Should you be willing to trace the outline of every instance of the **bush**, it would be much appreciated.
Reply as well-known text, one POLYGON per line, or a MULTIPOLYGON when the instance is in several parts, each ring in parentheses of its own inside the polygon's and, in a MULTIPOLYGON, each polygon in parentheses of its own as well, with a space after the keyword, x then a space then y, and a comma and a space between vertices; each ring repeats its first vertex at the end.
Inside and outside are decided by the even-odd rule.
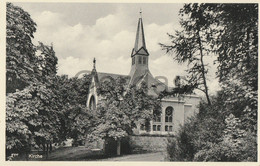
POLYGON ((167 146, 167 156, 168 160, 173 161, 257 161, 257 134, 253 131, 244 129, 244 123, 240 120, 241 118, 236 117, 231 113, 227 116, 226 110, 222 104, 223 109, 219 103, 220 102, 216 102, 217 98, 214 101, 212 106, 208 106, 201 102, 200 109, 200 113, 195 116, 188 121, 185 125, 180 127, 180 129, 175 138, 169 138, 167 146))
POLYGON ((167 159, 171 161, 190 161, 193 159, 195 152, 195 147, 193 143, 193 137, 194 135, 190 129, 193 129, 186 126, 182 126, 175 138, 173 137, 168 138, 167 149, 167 155, 168 153, 167 159))

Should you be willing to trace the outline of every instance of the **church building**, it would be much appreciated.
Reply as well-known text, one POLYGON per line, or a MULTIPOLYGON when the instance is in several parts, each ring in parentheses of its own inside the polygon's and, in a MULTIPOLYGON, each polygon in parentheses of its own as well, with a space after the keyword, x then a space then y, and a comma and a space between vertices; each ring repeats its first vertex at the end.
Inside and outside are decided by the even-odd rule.
MULTIPOLYGON (((149 48, 146 47, 144 31, 142 17, 140 17, 138 21, 135 43, 130 56, 132 60, 131 69, 129 75, 123 75, 97 72, 95 65, 96 62, 94 58, 94 65, 91 73, 92 75, 92 80, 87 101, 87 108, 95 109, 101 97, 97 93, 97 88, 99 85, 99 83, 107 79, 115 79, 118 77, 126 77, 130 78, 128 84, 129 85, 135 85, 138 87, 141 83, 145 81, 148 87, 148 94, 155 96, 159 94, 163 90, 171 90, 172 88, 167 86, 163 81, 163 77, 154 77, 149 69, 149 57, 154 55, 149 55, 149 48)), ((184 124, 187 119, 195 114, 198 110, 197 106, 200 101, 200 97, 194 94, 190 95, 187 95, 181 98, 174 96, 169 96, 162 99, 161 103, 162 107, 162 111, 161 115, 155 118, 150 122, 152 126, 148 130, 143 126, 138 125, 138 128, 134 130, 134 135, 173 135, 177 131, 179 126, 184 124)))

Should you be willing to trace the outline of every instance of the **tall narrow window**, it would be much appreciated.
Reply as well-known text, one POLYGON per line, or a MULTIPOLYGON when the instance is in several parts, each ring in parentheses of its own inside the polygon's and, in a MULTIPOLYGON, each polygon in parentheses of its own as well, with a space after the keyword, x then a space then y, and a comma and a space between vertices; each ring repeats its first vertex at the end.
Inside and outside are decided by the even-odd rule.
POLYGON ((132 60, 132 65, 136 64, 135 63, 135 57, 133 57, 132 60))
POLYGON ((167 107, 165 111, 165 122, 172 122, 173 112, 173 107, 167 107))
POLYGON ((90 100, 89 107, 91 110, 95 110, 96 108, 96 104, 94 96, 91 96, 90 100))
POLYGON ((171 131, 173 131, 173 127, 171 126, 165 125, 165 131, 173 132, 171 131))
POLYGON ((153 131, 161 131, 161 125, 153 125, 153 131))
POLYGON ((173 127, 171 126, 169 126, 169 131, 173 131, 173 127))
POLYGON ((157 125, 157 131, 161 131, 161 125, 157 125))
POLYGON ((153 125, 153 131, 156 131, 156 125, 153 125))
POLYGON ((141 64, 142 62, 142 57, 138 57, 138 64, 141 64))
POLYGON ((143 64, 146 64, 146 57, 143 57, 143 64))

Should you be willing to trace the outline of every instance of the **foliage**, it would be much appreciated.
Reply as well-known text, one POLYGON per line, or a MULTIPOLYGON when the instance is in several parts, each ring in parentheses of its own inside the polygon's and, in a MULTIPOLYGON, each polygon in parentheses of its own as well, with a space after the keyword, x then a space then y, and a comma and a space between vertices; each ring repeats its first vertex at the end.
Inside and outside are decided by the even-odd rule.
POLYGON ((258 75, 258 4, 238 4, 230 5, 223 4, 215 6, 214 10, 221 26, 220 31, 214 43, 216 45, 215 50, 218 56, 218 60, 219 64, 218 69, 218 75, 221 85, 225 91, 226 94, 231 94, 227 100, 227 105, 234 110, 238 110, 233 114, 238 117, 241 117, 244 124, 244 127, 256 132, 257 116, 257 105, 258 75))
POLYGON ((91 134, 92 139, 99 138, 105 139, 110 138, 119 141, 124 138, 125 138, 133 133, 133 129, 136 128, 136 123, 144 124, 152 119, 153 115, 153 110, 157 110, 158 114, 160 111, 159 102, 157 99, 147 95, 147 87, 144 83, 140 88, 133 87, 127 88, 127 83, 125 78, 120 77, 113 82, 111 81, 106 81, 101 84, 99 91, 104 98, 98 105, 96 112, 94 114, 93 112, 96 123, 94 125, 92 135, 91 134))
MULTIPOLYGON (((216 96, 211 99, 212 103, 211 106, 204 103, 200 103, 200 113, 184 125, 176 136, 176 140, 169 140, 168 150, 169 160, 180 161, 257 161, 257 91, 258 87, 257 83, 258 63, 258 55, 257 51, 258 47, 258 34, 257 30, 258 14, 258 4, 185 4, 180 13, 186 15, 186 20, 193 20, 198 18, 197 23, 204 28, 207 28, 202 30, 210 32, 210 39, 208 43, 209 53, 218 56, 218 70, 217 75, 219 79, 222 89, 216 96)), ((181 53, 177 51, 177 61, 180 54, 185 54, 185 58, 189 52, 193 55, 184 60, 188 61, 193 61, 193 57, 196 52, 191 52, 194 49, 188 45, 181 53)), ((189 41, 192 36, 185 36, 184 30, 172 38, 184 36, 183 40, 189 41)), ((171 50, 171 47, 164 48, 171 50)), ((207 38, 207 33, 203 36, 207 38)), ((197 71, 192 71, 194 75, 197 71)), ((174 49, 178 49, 176 45, 174 49)), ((198 25, 194 24, 195 28, 198 25)), ((178 41, 177 38, 174 42, 178 41)))
POLYGON ((60 76, 56 76, 55 82, 56 84, 54 90, 57 96, 58 100, 59 100, 57 104, 59 107, 60 116, 59 117, 61 124, 59 132, 60 136, 64 140, 68 138, 73 138, 74 142, 81 143, 85 137, 90 124, 89 117, 90 117, 89 112, 85 107, 85 103, 88 90, 86 87, 90 84, 90 75, 85 75, 82 79, 74 78, 69 78, 65 75, 60 76))
POLYGON ((87 83, 79 79, 74 78, 70 79, 65 76, 56 76, 44 84, 40 83, 34 84, 25 88, 24 90, 13 93, 9 93, 6 99, 6 139, 6 148, 10 151, 22 151, 26 149, 29 152, 31 148, 44 148, 45 144, 52 143, 60 143, 68 138, 73 138, 77 142, 82 141, 85 137, 89 126, 88 115, 84 105, 79 104, 80 98, 85 97, 78 94, 81 90, 81 84, 87 83))
POLYGON ((213 8, 220 25, 221 25, 220 31, 214 44, 217 46, 216 51, 218 55, 219 66, 218 75, 221 82, 227 81, 233 78, 238 81, 242 81, 246 85, 252 87, 255 91, 257 88, 257 83, 258 49, 258 4, 220 4, 213 8))
POLYGON ((6 18, 6 88, 6 93, 15 92, 17 88, 20 90, 31 83, 37 80, 35 73, 38 73, 36 63, 37 59, 35 56, 35 48, 31 40, 33 38, 33 34, 36 30, 36 23, 31 19, 29 14, 25 11, 19 7, 15 6, 11 3, 7 3, 6 18))
POLYGON ((225 113, 219 114, 220 112, 224 112, 219 108, 223 103, 223 97, 219 92, 219 97, 211 99, 213 105, 208 105, 207 103, 201 102, 199 108, 199 112, 196 116, 189 119, 180 129, 176 135, 175 139, 170 139, 167 148, 169 160, 176 161, 192 161, 195 155, 199 150, 207 145, 212 142, 219 142, 222 135, 222 130, 224 127, 224 119, 225 113))
MULTIPOLYGON (((56 75, 57 71, 57 66, 58 60, 53 49, 53 46, 49 46, 45 45, 41 42, 39 42, 39 44, 36 48, 38 52, 39 50, 40 55, 38 56, 37 57, 37 67, 39 68, 40 74, 41 72, 40 78, 46 78, 46 76, 52 76, 52 77, 56 75)), ((45 79, 43 79, 43 81, 48 81, 45 79)))
POLYGON ((187 77, 189 87, 193 89, 195 88, 201 90, 206 96, 209 105, 211 104, 208 92, 207 80, 208 64, 205 64, 204 59, 205 56, 209 56, 212 51, 208 46, 212 39, 214 33, 211 27, 212 20, 209 14, 203 11, 208 7, 204 5, 192 4, 185 4, 183 8, 180 10, 179 15, 181 16, 180 23, 182 30, 180 31, 176 31, 174 35, 167 34, 169 35, 171 41, 171 45, 160 44, 165 51, 166 49, 166 53, 175 53, 173 59, 180 63, 187 63, 190 68, 186 70, 188 74, 187 77))
POLYGON ((256 136, 252 136, 253 133, 240 129, 241 127, 241 121, 233 115, 231 114, 226 118, 225 122, 226 126, 225 125, 223 136, 221 137, 221 141, 217 143, 213 142, 208 143, 206 147, 203 149, 198 151, 195 155, 194 160, 197 161, 256 161, 257 159, 257 149, 256 136))
POLYGON ((30 15, 19 7, 14 6, 10 3, 7 3, 7 30, 6 63, 7 61, 6 70, 7 85, 6 94, 6 148, 7 156, 14 152, 28 153, 34 148, 42 148, 44 151, 52 148, 52 143, 60 143, 68 138, 73 138, 75 142, 82 142, 90 126, 89 115, 85 107, 85 101, 87 97, 89 82, 90 84, 90 76, 86 75, 82 79, 74 78, 69 78, 66 76, 57 76, 57 66, 58 60, 52 45, 48 46, 39 41, 39 46, 34 46, 31 40, 36 29, 36 25, 30 17, 30 15))
POLYGON ((227 110, 223 104, 225 101, 225 96, 223 92, 217 94, 217 98, 212 98, 212 105, 210 106, 205 103, 200 103, 200 112, 196 116, 192 118, 183 126, 182 126, 174 139, 169 139, 167 148, 168 158, 171 161, 256 161, 257 153, 257 142, 256 135, 250 131, 243 130, 241 119, 237 118, 227 110))
POLYGON ((55 106, 52 99, 52 91, 42 84, 34 84, 24 89, 24 90, 9 94, 6 99, 6 136, 6 149, 12 149, 22 151, 24 150, 28 152, 31 147, 37 147, 36 143, 36 139, 42 139, 45 141, 53 139, 56 139, 56 129, 59 121, 56 121, 57 115, 54 108, 55 106))

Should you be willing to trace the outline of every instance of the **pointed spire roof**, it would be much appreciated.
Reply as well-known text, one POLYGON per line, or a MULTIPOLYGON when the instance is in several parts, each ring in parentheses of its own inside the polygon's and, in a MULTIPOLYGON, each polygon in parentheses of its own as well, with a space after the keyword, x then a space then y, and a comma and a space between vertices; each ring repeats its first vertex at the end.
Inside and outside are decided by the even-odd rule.
POLYGON ((98 76, 96 69, 96 60, 94 57, 93 62, 93 68, 91 74, 94 79, 94 83, 95 82, 98 84, 99 81, 98 76))
POLYGON ((132 52, 132 56, 136 54, 140 50, 143 48, 148 56, 148 53, 146 49, 145 39, 144 34, 143 25, 141 13, 142 13, 140 10, 140 17, 138 23, 137 29, 136 36, 135 44, 132 52))
POLYGON ((93 62, 93 69, 96 69, 96 59, 94 57, 93 62))

